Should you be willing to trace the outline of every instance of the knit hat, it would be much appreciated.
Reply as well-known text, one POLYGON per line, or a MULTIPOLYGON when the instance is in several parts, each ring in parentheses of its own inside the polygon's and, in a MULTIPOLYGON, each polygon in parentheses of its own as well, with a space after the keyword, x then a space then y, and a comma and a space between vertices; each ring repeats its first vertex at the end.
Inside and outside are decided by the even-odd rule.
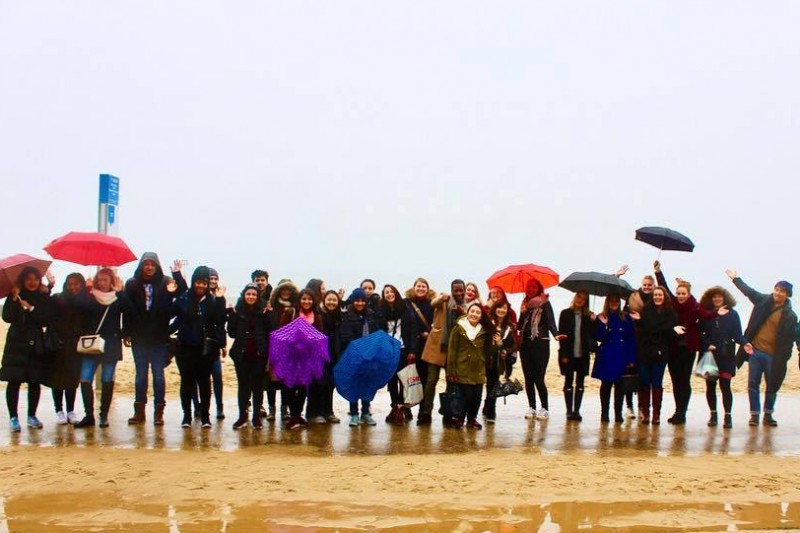
POLYGON ((208 267, 209 273, 209 277, 215 277, 219 279, 219 275, 217 270, 211 267, 208 267))
POLYGON ((203 280, 207 282, 209 281, 210 273, 210 269, 205 266, 198 266, 194 271, 192 275, 191 281, 193 285, 196 281, 203 280))
POLYGON ((360 299, 366 301, 367 299, 367 295, 365 290, 361 288, 355 288, 348 299, 352 302, 353 302, 360 299))
POLYGON ((790 282, 783 280, 776 282, 775 287, 779 287, 783 289, 787 292, 788 297, 792 297, 793 293, 793 286, 790 282))

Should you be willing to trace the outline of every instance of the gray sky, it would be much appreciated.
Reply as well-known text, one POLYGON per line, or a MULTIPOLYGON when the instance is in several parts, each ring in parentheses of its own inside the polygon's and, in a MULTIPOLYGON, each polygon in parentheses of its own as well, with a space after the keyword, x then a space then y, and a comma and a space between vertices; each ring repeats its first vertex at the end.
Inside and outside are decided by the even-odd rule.
MULTIPOLYGON (((800 283, 793 235, 800 163, 800 3, 787 1, 753 2, 338 2, 16 2, 0 0, 0 170, 5 200, 0 256, 20 252, 39 254, 48 240, 69 230, 95 230, 98 173, 105 172, 121 177, 120 233, 137 253, 156 250, 164 261, 175 258, 214 265, 231 288, 239 289, 256 266, 303 284, 312 275, 351 289, 365 275, 406 288, 420 274, 440 290, 455 276, 478 281, 510 263, 533 262, 550 266, 565 276, 575 270, 612 270, 625 261, 632 266, 628 281, 637 286, 658 251, 632 239, 636 227, 664 224, 690 235, 698 246, 694 254, 664 253, 664 272, 693 280, 698 292, 710 284, 727 283, 722 269, 735 266, 746 280, 766 291, 781 277, 800 283)), ((56 263, 60 281, 73 266, 56 263)), ((558 308, 570 296, 554 288, 558 308)))

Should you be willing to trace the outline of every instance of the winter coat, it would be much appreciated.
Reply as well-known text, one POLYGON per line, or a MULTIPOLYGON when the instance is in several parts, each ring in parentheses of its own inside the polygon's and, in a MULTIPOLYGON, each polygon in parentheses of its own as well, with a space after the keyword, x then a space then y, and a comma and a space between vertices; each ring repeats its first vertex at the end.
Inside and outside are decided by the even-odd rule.
POLYGON ((194 348, 203 347, 207 341, 213 346, 211 353, 203 354, 211 357, 218 356, 220 349, 226 344, 225 327, 225 316, 221 313, 215 297, 210 294, 205 295, 198 303, 192 290, 183 294, 173 302, 172 313, 175 319, 169 328, 171 332, 177 331, 177 338, 181 349, 180 353, 196 353, 196 350, 186 350, 186 348, 194 348))
MULTIPOLYGON (((116 300, 108 306, 108 311, 98 333, 104 339, 104 354, 87 356, 86 357, 98 358, 100 362, 109 364, 122 360, 122 338, 127 335, 122 329, 120 324, 125 322, 125 315, 130 312, 131 307, 130 302, 124 292, 118 292, 116 300)), ((97 331, 107 307, 98 302, 90 293, 87 298, 80 301, 80 308, 83 315, 84 335, 94 335, 97 331)))
POLYGON ((407 345, 409 353, 420 354, 424 352, 426 346, 430 341, 434 319, 434 308, 431 302, 432 300, 427 298, 421 299, 409 297, 404 300, 410 312, 411 319, 414 323, 413 328, 416 333, 416 337, 411 340, 411 344, 407 345), (415 307, 420 310, 418 313, 415 307), (420 313, 424 319, 420 318, 420 313))
MULTIPOLYGON (((133 277, 126 282, 125 293, 130 305, 130 312, 125 314, 124 328, 134 345, 139 344, 150 346, 168 343, 172 313, 172 306, 175 295, 167 290, 168 279, 163 273, 157 255, 150 253, 144 253, 133 277), (142 264, 147 260, 153 260, 157 265, 156 272, 152 279, 144 280, 142 274, 142 264), (152 285, 153 290, 151 308, 147 309, 145 288, 147 284, 152 285)), ((187 285, 180 272, 175 272, 174 276, 180 290, 187 285)))
POLYGON ((736 360, 735 356, 736 350, 735 344, 742 345, 748 343, 742 333, 741 321, 737 312, 731 309, 727 314, 721 316, 715 313, 714 318, 702 322, 700 327, 701 331, 701 350, 706 353, 712 345, 717 349, 713 352, 715 360, 720 371, 727 373, 732 377, 736 374, 736 360))
MULTIPOLYGON (((663 272, 657 272, 656 277, 659 285, 663 287, 669 292, 675 312, 676 312, 679 325, 685 328, 685 334, 675 338, 676 345, 686 346, 689 352, 694 353, 700 351, 700 321, 709 319, 716 315, 716 311, 703 308, 698 302, 693 295, 690 295, 686 302, 680 303, 670 290, 663 272)), ((676 351, 673 345, 673 352, 676 351)))
POLYGON ((343 354, 349 343, 360 338, 364 335, 364 325, 366 324, 370 334, 379 330, 386 330, 385 324, 383 324, 379 315, 366 306, 362 314, 358 314, 351 304, 344 313, 340 329, 341 349, 343 354))
POLYGON ((40 383, 46 379, 52 354, 42 356, 36 354, 35 345, 37 337, 41 338, 45 329, 53 324, 53 302, 48 293, 22 291, 19 297, 33 306, 33 311, 25 311, 19 302, 8 298, 3 306, 2 317, 4 321, 10 324, 7 334, 0 371, 0 381, 6 381, 40 383))
MULTIPOLYGON (((549 300, 542 304, 542 312, 538 326, 537 339, 548 340, 551 333, 555 338, 558 333, 553 307, 549 300)), ((527 309, 520 314, 519 327, 520 338, 522 343, 531 342, 531 325, 533 309, 527 309)))
POLYGON ((582 315, 580 330, 580 339, 581 353, 578 358, 574 352, 576 319, 574 310, 570 307, 560 313, 558 325, 559 335, 566 335, 567 339, 559 341, 559 368, 562 376, 577 370, 588 375, 590 364, 590 353, 596 352, 596 345, 594 339, 594 326, 588 312, 582 315))
MULTIPOLYGON (((381 323, 385 324, 387 333, 391 336, 401 341, 403 346, 402 350, 404 354, 410 354, 419 355, 419 352, 414 350, 418 349, 418 342, 420 335, 418 322, 414 316, 415 312, 407 305, 405 301, 400 300, 396 303, 397 309, 399 315, 396 319, 390 318, 386 305, 383 301, 378 307, 377 312, 380 318, 381 323)), ((401 358, 401 364, 405 366, 405 359, 401 358)))
MULTIPOLYGON (((742 279, 737 277, 733 280, 734 284, 754 305, 744 336, 750 342, 756 335, 773 311, 774 303, 772 295, 758 292, 747 285, 742 279)), ((772 354, 779 363, 786 364, 792 353, 792 349, 796 339, 796 331, 798 319, 792 308, 791 301, 787 299, 782 309, 776 344, 776 353, 772 354)), ((737 354, 737 365, 741 366, 747 356, 741 346, 737 354)))
MULTIPOLYGON (((431 305, 433 312, 430 330, 421 353, 422 360, 430 364, 441 367, 445 366, 448 347, 449 335, 452 331, 452 327, 462 314, 459 310, 464 306, 456 306, 452 298, 446 299, 441 296, 437 296, 431 301, 431 305)), ((417 325, 421 326, 418 320, 417 325)))
POLYGON ((487 365, 486 369, 487 375, 491 372, 504 372, 509 359, 519 348, 516 333, 516 324, 510 320, 505 326, 496 330, 500 334, 501 342, 499 346, 496 345, 492 351, 490 356, 487 361, 487 365), (506 354, 505 362, 501 361, 501 355, 506 354))
POLYGON ((454 381, 459 384, 472 385, 486 384, 486 368, 487 360, 491 355, 488 351, 496 351, 496 347, 491 346, 492 340, 489 332, 482 328, 474 340, 470 340, 462 323, 467 320, 463 316, 452 329, 449 340, 446 367, 447 381, 454 381))
POLYGON ((673 309, 665 307, 659 310, 652 302, 645 306, 641 313, 641 318, 639 322, 640 332, 638 339, 638 356, 641 363, 650 364, 667 362, 675 342, 676 333, 673 328, 678 325, 677 315, 673 309))
POLYGON ((227 322, 227 334, 234 340, 230 350, 230 357, 237 364, 242 362, 246 356, 246 349, 248 342, 254 343, 256 360, 266 365, 268 346, 268 338, 270 330, 268 316, 264 313, 265 303, 259 299, 254 308, 250 309, 240 301, 235 308, 229 308, 227 322))
POLYGON ((83 291, 74 297, 63 293, 53 296, 52 300, 53 308, 53 327, 57 330, 64 347, 53 356, 48 369, 48 375, 44 382, 50 389, 73 390, 79 386, 82 361, 82 355, 77 352, 77 343, 84 330, 84 315, 79 304, 87 301, 87 294, 83 291))
POLYGON ((599 342, 599 346, 592 371, 592 377, 605 382, 615 382, 626 373, 626 368, 637 363, 636 337, 634 322, 626 312, 621 319, 618 313, 611 313, 608 317, 606 325, 598 318, 595 322, 595 339, 599 342))

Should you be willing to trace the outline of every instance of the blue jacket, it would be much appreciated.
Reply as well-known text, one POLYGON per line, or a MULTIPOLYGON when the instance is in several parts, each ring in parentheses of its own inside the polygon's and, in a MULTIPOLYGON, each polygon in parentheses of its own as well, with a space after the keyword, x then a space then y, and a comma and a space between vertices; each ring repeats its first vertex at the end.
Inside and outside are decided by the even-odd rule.
POLYGON ((630 365, 635 365, 637 361, 636 336, 634 322, 626 312, 623 319, 616 313, 611 313, 608 318, 608 323, 604 324, 599 318, 595 321, 595 339, 600 343, 592 373, 592 377, 605 382, 615 382, 622 376, 630 365))

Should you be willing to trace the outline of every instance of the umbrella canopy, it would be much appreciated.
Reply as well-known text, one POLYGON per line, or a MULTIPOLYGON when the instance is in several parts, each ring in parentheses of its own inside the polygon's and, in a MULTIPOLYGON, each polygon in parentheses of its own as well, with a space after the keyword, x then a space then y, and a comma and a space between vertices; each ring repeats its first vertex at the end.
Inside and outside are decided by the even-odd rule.
POLYGON ((49 254, 54 258, 87 266, 118 266, 136 260, 136 256, 122 239, 97 232, 71 232, 50 242, 44 249, 49 254))
POLYGON ((589 295, 601 296, 606 296, 614 294, 626 298, 635 291, 627 282, 620 278, 611 274, 596 272, 576 272, 571 274, 560 283, 559 286, 573 292, 577 292, 584 289, 589 295))
POLYGON ((25 254, 18 254, 6 258, 0 259, 0 298, 8 296, 20 273, 27 267, 34 267, 43 275, 50 266, 51 261, 39 259, 33 257, 25 254))
POLYGON ((524 293, 527 282, 531 279, 537 279, 542 285, 544 289, 557 285, 559 282, 559 274, 547 267, 533 264, 525 264, 521 265, 512 265, 496 272, 486 281, 489 287, 499 286, 507 293, 524 293))
POLYGON ((662 250, 667 250, 693 252, 695 244, 686 236, 676 231, 662 227, 643 227, 636 230, 635 239, 644 242, 662 250))
POLYGON ((330 361, 327 336, 317 330, 303 318, 298 318, 270 334, 269 353, 269 362, 273 375, 288 387, 307 386, 323 377, 325 364, 330 361))
POLYGON ((397 370, 400 357, 401 346, 399 341, 393 338, 384 331, 381 330, 351 342, 334 368, 334 382, 339 394, 349 401, 354 402, 359 400, 370 401, 374 398, 376 392, 387 384, 397 370))

